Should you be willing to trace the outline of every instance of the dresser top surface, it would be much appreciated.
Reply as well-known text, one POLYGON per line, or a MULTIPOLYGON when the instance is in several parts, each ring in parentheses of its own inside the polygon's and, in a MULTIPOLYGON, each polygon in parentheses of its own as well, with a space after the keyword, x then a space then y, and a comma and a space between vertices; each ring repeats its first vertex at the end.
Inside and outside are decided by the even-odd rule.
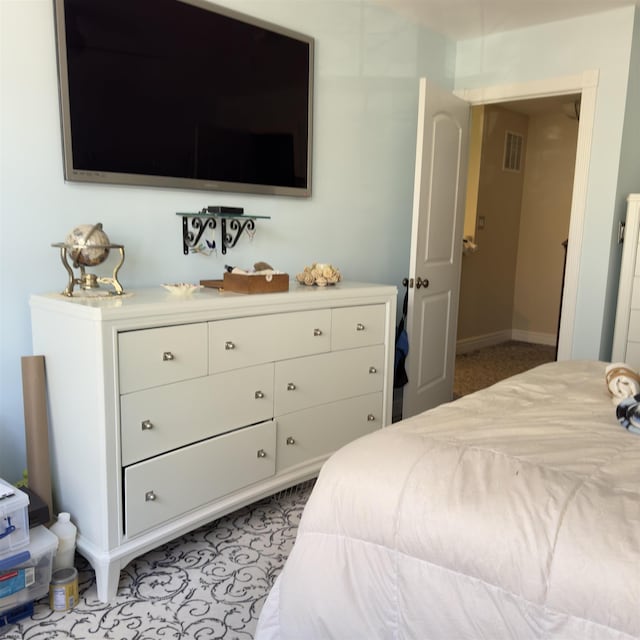
POLYGON ((174 294, 160 287, 133 289, 122 295, 84 296, 80 295, 68 297, 58 293, 34 294, 30 297, 31 309, 39 309, 102 321, 129 317, 157 315, 224 313, 228 312, 265 313, 296 308, 309 308, 335 305, 382 302, 387 298, 396 296, 397 288, 391 285, 350 282, 342 282, 328 287, 304 286, 292 280, 289 291, 273 293, 253 294, 237 293, 208 288, 203 288, 191 294, 174 294))

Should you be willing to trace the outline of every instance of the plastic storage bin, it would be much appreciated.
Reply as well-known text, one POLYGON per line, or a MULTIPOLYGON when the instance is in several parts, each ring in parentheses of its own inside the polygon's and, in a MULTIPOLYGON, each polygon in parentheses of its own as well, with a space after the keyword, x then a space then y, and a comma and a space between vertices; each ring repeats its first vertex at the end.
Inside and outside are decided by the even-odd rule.
POLYGON ((29 499, 26 494, 8 483, 0 479, 0 559, 10 556, 27 547, 30 538, 28 512, 29 499))
POLYGON ((41 525, 31 529, 31 540, 28 548, 31 558, 10 569, 4 569, 0 574, 0 615, 7 610, 13 609, 27 602, 37 600, 47 595, 49 591, 49 584, 51 580, 53 559, 58 545, 58 538, 45 527, 41 525))
POLYGON ((28 602, 8 610, 0 612, 0 627, 7 625, 14 624, 23 619, 34 614, 34 602, 28 602))

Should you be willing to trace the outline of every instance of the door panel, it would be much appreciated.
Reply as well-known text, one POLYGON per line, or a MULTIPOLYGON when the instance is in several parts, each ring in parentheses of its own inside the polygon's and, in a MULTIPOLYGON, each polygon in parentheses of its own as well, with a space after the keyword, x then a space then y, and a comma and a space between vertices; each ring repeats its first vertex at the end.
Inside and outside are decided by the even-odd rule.
POLYGON ((460 131, 458 124, 449 117, 438 115, 433 121, 433 145, 430 152, 435 156, 437 150, 437 157, 432 158, 430 182, 431 198, 428 222, 425 232, 426 247, 423 266, 451 265, 454 259, 457 236, 457 177, 459 157, 460 131))
POLYGON ((406 363, 409 381, 403 390, 403 417, 408 417, 452 399, 455 343, 463 233, 469 118, 469 104, 422 78, 420 85, 415 180, 409 281, 415 284, 409 288, 407 323, 409 350, 406 363))
MULTIPOLYGON (((420 336, 427 336, 431 333, 447 336, 450 319, 450 297, 447 293, 433 296, 422 297, 420 313, 420 336)), ((421 389, 426 389, 443 383, 443 376, 447 369, 446 364, 446 348, 447 340, 439 341, 430 341, 428 345, 429 357, 421 359, 419 364, 417 385, 421 389)), ((424 347, 419 350, 424 352, 424 347)))

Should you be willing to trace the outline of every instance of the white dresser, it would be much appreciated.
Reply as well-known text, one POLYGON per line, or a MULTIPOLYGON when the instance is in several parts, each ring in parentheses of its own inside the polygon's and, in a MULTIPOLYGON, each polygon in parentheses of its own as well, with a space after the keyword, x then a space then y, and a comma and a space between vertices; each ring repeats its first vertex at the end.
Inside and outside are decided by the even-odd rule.
POLYGON ((628 197, 627 214, 625 224, 624 239, 613 342, 611 361, 616 362, 625 362, 636 370, 640 372, 640 262, 637 258, 640 241, 640 194, 633 194, 628 197))
POLYGON ((346 282, 330 288, 303 287, 293 282, 290 292, 250 295, 205 290, 184 298, 158 289, 138 290, 120 298, 67 298, 58 294, 31 296, 31 306, 34 354, 45 355, 55 509, 70 512, 78 527, 78 549, 95 568, 99 599, 109 601, 117 591, 120 569, 135 557, 194 528, 263 497, 316 475, 327 457, 345 443, 391 423, 396 287, 346 282))

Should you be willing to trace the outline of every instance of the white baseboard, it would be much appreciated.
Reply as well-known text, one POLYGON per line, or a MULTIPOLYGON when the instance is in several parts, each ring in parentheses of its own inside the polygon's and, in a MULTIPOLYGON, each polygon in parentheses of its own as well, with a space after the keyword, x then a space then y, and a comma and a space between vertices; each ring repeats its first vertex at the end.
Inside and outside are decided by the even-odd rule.
POLYGON ((456 344, 456 353, 460 354, 495 345, 511 340, 511 330, 504 330, 501 331, 465 339, 458 340, 456 344))
POLYGON ((511 333, 512 335, 511 339, 514 340, 531 343, 552 346, 556 346, 557 339, 557 335, 539 332, 532 332, 524 330, 518 330, 514 329, 511 333))
POLYGON ((461 354, 513 340, 524 342, 554 346, 556 345, 556 335, 538 332, 533 332, 522 330, 509 329, 474 337, 458 340, 456 344, 456 354, 461 354))

